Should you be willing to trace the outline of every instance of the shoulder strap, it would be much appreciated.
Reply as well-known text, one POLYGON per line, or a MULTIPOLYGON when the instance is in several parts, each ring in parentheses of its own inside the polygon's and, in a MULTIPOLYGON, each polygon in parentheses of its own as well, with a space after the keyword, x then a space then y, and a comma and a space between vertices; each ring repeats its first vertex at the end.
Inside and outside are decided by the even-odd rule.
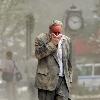
POLYGON ((16 70, 17 72, 18 70, 18 69, 16 65, 14 59, 13 61, 14 67, 16 70))

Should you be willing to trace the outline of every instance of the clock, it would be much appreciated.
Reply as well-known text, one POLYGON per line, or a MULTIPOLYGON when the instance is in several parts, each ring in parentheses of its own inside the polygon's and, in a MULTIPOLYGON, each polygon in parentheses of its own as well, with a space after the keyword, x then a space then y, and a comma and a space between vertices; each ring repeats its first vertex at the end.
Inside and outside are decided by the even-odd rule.
POLYGON ((81 28, 82 26, 82 19, 78 16, 71 16, 70 18, 69 16, 68 23, 68 27, 72 30, 77 30, 81 28))
POLYGON ((66 12, 65 27, 65 32, 67 32, 74 31, 72 32, 76 31, 75 32, 82 29, 84 25, 84 19, 83 21, 82 11, 79 9, 74 5, 73 4, 70 8, 70 10, 69 8, 66 12))

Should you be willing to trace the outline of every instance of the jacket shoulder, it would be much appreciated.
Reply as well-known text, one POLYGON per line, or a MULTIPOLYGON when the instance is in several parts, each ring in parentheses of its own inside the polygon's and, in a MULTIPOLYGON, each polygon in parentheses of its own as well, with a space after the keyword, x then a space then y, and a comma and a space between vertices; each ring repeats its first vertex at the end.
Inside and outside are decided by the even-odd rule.
POLYGON ((39 42, 46 43, 47 41, 47 34, 46 33, 43 33, 39 34, 36 38, 36 40, 41 41, 39 42))
POLYGON ((46 37, 46 33, 42 33, 40 34, 35 38, 41 39, 44 39, 46 37))

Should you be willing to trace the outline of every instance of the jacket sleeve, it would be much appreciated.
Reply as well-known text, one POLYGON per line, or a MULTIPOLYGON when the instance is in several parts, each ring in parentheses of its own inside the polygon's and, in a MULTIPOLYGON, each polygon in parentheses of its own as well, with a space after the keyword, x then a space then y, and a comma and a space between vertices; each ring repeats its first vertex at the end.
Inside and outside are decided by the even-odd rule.
POLYGON ((69 73, 70 83, 72 83, 72 77, 73 73, 72 66, 72 44, 70 40, 69 45, 69 51, 68 64, 68 69, 69 73))
POLYGON ((37 59, 41 59, 45 57, 46 57, 51 54, 57 50, 57 47, 51 42, 47 43, 47 44, 43 42, 43 40, 38 38, 38 36, 35 41, 35 55, 37 59))

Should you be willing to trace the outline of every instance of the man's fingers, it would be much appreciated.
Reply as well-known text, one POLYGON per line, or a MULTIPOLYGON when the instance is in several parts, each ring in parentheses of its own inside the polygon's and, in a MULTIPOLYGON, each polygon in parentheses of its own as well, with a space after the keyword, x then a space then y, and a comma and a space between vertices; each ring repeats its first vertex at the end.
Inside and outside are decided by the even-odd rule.
POLYGON ((52 37, 56 38, 57 36, 53 33, 52 32, 52 37))

